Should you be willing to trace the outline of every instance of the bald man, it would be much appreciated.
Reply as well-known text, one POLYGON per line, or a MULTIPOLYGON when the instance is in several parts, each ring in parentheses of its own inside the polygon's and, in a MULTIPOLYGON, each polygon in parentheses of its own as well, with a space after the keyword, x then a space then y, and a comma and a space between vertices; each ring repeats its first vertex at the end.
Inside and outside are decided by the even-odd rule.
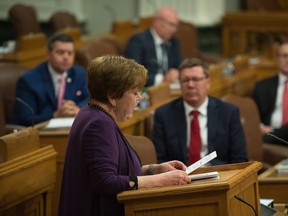
POLYGON ((181 58, 179 41, 175 36, 179 22, 179 18, 176 11, 172 7, 165 6, 158 10, 155 14, 153 18, 152 23, 150 28, 143 31, 132 36, 128 42, 127 47, 126 45, 125 55, 127 58, 131 58, 135 60, 139 63, 145 66, 148 70, 148 80, 146 86, 158 84, 164 81, 170 82, 174 82, 178 80, 179 73, 177 68, 178 68, 181 62, 181 58))

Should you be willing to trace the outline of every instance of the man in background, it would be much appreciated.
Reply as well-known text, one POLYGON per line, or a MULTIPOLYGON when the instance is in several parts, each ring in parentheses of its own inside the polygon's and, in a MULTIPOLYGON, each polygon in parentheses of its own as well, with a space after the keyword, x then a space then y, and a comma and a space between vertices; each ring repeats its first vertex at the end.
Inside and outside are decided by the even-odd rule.
POLYGON ((272 133, 282 139, 288 141, 288 39, 282 39, 279 44, 277 51, 277 65, 279 69, 278 74, 272 77, 267 78, 256 83, 253 94, 253 97, 257 105, 259 111, 261 122, 260 126, 263 136, 263 141, 267 143, 273 143, 287 145, 285 142, 276 139, 268 135, 268 133, 272 133))
POLYGON ((65 34, 57 33, 48 39, 47 56, 48 60, 40 64, 20 77, 17 83, 16 92, 16 100, 11 123, 19 125, 28 126, 54 118, 61 117, 74 117, 83 105, 87 104, 89 94, 88 92, 86 74, 85 69, 74 64, 75 48, 72 38, 65 34))
POLYGON ((188 165, 195 162, 211 152, 216 151, 218 157, 210 161, 212 165, 235 163, 247 161, 246 143, 242 126, 240 120, 239 109, 233 105, 222 101, 213 97, 208 96, 208 91, 212 82, 209 77, 208 66, 202 61, 198 59, 185 59, 181 64, 179 68, 179 79, 182 97, 160 107, 155 111, 154 120, 154 126, 152 134, 152 139, 156 149, 158 162, 162 162, 170 160, 179 160, 188 165))
POLYGON ((181 58, 179 42, 175 35, 179 21, 179 19, 176 11, 169 7, 164 7, 157 11, 153 18, 151 28, 147 29, 144 31, 136 34, 130 38, 126 47, 125 54, 126 58, 131 58, 135 60, 146 67, 148 71, 148 80, 146 86, 158 84, 164 81, 170 82, 174 82, 178 80, 178 68, 181 62, 181 58))

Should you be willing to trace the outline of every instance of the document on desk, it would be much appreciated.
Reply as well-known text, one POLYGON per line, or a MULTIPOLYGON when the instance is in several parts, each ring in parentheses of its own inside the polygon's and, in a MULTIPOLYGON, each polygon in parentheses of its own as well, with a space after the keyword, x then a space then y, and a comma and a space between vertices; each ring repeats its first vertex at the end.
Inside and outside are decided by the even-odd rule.
POLYGON ((216 151, 213 151, 213 152, 207 155, 201 159, 191 165, 186 169, 186 173, 189 174, 195 170, 199 168, 203 165, 209 162, 213 159, 217 157, 217 155, 216 151))
POLYGON ((70 128, 72 125, 74 120, 74 116, 73 118, 56 118, 50 119, 48 123, 44 128, 47 129, 65 128, 70 128))

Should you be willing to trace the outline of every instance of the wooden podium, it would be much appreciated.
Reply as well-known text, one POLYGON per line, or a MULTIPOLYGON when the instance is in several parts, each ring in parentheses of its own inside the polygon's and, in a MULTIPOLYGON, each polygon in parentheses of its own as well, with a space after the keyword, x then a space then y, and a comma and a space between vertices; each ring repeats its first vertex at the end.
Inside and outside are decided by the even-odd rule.
POLYGON ((41 148, 40 149, 38 131, 33 128, 27 128, 15 133, 0 137, 0 215, 19 216, 17 215, 30 216, 34 215, 41 216, 51 216, 52 195, 56 179, 56 154, 57 154, 51 145, 41 148))
POLYGON ((258 176, 257 172, 261 169, 262 165, 260 162, 249 162, 243 163, 199 168, 196 173, 218 171, 221 179, 213 180, 205 180, 192 182, 191 184, 165 187, 150 189, 143 189, 131 191, 127 191, 120 193, 117 197, 119 202, 124 203, 126 216, 156 216, 173 216, 177 215, 194 216, 200 216, 207 215, 211 216, 215 215, 220 216, 244 216, 254 216, 255 214, 251 207, 235 198, 235 196, 239 196, 248 203, 252 205, 258 215, 260 215, 260 202, 257 176, 258 176))

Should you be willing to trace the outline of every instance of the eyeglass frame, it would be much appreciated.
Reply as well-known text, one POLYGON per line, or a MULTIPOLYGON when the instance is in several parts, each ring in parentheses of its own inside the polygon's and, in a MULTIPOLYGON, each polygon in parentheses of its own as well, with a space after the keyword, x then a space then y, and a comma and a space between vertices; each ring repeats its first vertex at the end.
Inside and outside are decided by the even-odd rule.
POLYGON ((208 78, 209 77, 206 76, 202 77, 194 77, 190 78, 180 79, 179 80, 181 84, 187 84, 191 81, 194 83, 192 84, 197 84, 201 81, 208 78))

